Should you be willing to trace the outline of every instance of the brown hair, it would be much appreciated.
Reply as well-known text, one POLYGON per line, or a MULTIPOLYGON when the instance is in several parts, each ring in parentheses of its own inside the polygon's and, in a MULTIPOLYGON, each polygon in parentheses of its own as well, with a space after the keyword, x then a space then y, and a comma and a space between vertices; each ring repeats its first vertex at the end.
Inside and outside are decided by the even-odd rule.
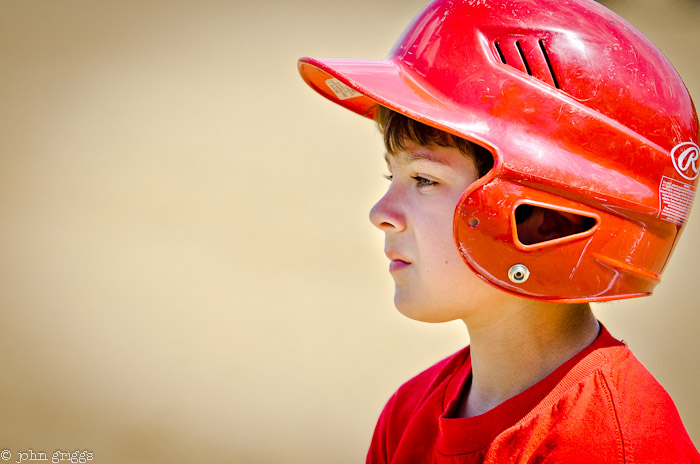
POLYGON ((473 158, 480 177, 486 174, 493 166, 493 157, 488 150, 472 142, 427 125, 380 105, 376 105, 372 109, 374 113, 373 117, 380 132, 383 136, 385 146, 389 154, 393 155, 405 149, 405 142, 411 141, 420 145, 428 145, 432 144, 443 147, 455 147, 463 154, 473 158))

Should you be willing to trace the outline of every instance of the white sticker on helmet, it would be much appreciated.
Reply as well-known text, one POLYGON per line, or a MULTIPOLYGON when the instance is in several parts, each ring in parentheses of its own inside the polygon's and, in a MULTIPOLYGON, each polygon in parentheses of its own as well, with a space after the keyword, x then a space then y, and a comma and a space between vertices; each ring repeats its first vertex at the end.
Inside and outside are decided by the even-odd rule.
POLYGON ((695 180, 700 174, 700 149, 697 144, 690 142, 686 142, 676 145, 671 152, 671 156, 673 164, 678 173, 685 179, 690 180, 695 180))
POLYGON ((672 222, 678 225, 683 225, 687 220, 695 193, 693 186, 687 183, 663 176, 659 187, 660 203, 660 210, 658 216, 660 219, 672 222))
POLYGON ((335 78, 330 78, 325 81, 326 84, 331 91, 335 94, 338 99, 343 100, 360 96, 362 96, 362 94, 356 91, 345 84, 339 80, 335 78))

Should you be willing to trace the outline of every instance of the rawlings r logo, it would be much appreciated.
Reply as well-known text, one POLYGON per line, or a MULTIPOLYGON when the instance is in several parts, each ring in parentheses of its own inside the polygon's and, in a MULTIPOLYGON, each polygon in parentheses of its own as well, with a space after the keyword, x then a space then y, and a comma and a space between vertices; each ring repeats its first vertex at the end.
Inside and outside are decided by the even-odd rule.
POLYGON ((685 142, 677 145, 672 149, 671 154, 672 161, 674 166, 677 171, 683 178, 691 181, 696 179, 700 173, 699 166, 700 149, 699 149, 698 145, 692 142, 685 142))

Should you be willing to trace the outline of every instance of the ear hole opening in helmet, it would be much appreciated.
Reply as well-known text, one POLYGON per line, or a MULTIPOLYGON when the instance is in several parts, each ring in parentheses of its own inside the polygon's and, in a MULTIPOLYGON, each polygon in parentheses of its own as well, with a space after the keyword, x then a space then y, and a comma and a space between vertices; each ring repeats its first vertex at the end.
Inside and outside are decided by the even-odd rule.
POLYGON ((517 206, 514 213, 518 240, 522 245, 534 245, 584 233, 594 228, 597 223, 596 218, 582 215, 566 211, 562 211, 524 203, 517 206))

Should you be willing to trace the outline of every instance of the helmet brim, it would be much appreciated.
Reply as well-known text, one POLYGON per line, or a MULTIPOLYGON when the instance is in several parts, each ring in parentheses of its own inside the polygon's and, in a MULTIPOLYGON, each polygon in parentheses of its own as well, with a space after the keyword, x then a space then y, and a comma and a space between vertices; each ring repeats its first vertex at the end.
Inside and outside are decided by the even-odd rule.
MULTIPOLYGON (((478 130, 469 130, 469 117, 465 117, 464 108, 451 107, 444 96, 434 94, 428 90, 419 77, 414 77, 411 71, 402 66, 400 62, 389 59, 381 60, 373 60, 303 57, 298 62, 298 69, 305 82, 316 91, 328 99, 356 113, 371 119, 373 115, 373 107, 378 104, 398 112, 418 121, 478 143, 485 143, 478 130)), ((479 123, 477 118, 472 118, 475 124, 483 126, 483 122, 479 123)))

